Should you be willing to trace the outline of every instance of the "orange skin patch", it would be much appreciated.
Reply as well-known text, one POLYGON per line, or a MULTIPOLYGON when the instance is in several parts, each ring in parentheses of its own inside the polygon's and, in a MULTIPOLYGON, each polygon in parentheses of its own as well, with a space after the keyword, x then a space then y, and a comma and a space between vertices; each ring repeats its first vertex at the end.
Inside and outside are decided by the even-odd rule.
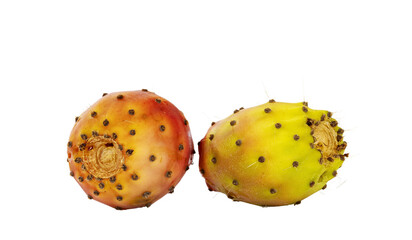
MULTIPOLYGON (((76 180, 88 196, 98 201, 118 209, 125 209, 149 206, 174 188, 183 176, 187 168, 191 163, 194 150, 190 129, 187 121, 182 113, 170 102, 151 92, 145 91, 129 91, 108 94, 104 96, 79 116, 70 135, 67 153, 70 170, 76 180), (86 145, 89 139, 98 136, 113 139, 117 143, 124 164, 115 175, 102 178, 92 175, 85 166, 84 161, 88 161, 88 151, 93 151, 93 146, 86 145)), ((112 157, 109 153, 115 154, 117 151, 100 151, 106 153, 105 162, 112 157)), ((104 169, 105 166, 99 164, 104 161, 96 161, 97 168, 104 169)))

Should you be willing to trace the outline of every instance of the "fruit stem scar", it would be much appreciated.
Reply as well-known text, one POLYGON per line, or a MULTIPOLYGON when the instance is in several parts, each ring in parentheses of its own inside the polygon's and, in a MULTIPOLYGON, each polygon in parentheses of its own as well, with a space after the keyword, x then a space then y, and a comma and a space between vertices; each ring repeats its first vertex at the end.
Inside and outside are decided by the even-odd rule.
POLYGON ((124 161, 123 153, 119 150, 118 145, 115 141, 110 138, 106 138, 103 136, 89 138, 85 145, 89 146, 86 151, 83 152, 83 161, 88 172, 92 175, 97 178, 109 178, 114 176, 120 171, 124 161))
MULTIPOLYGON (((314 141, 314 145, 317 150, 321 151, 322 155, 322 158, 327 159, 330 161, 329 159, 333 159, 333 156, 338 155, 339 155, 337 149, 336 151, 338 144, 337 137, 337 133, 331 125, 327 121, 323 121, 319 123, 321 124, 315 125, 311 125, 313 132, 314 141)), ((323 162, 326 163, 326 161, 323 162)))

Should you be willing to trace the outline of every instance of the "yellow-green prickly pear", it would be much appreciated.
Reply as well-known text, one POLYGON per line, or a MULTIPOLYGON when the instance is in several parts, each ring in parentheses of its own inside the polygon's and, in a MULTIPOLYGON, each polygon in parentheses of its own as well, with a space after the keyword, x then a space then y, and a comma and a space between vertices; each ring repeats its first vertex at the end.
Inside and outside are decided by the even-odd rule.
POLYGON ((300 103, 283 103, 270 100, 268 103, 250 108, 237 110, 227 118, 212 124, 206 135, 199 143, 200 162, 199 163, 200 171, 204 177, 209 190, 221 192, 236 201, 241 201, 262 206, 276 206, 300 203, 301 200, 326 187, 326 182, 335 177, 344 160, 349 155, 344 153, 347 144, 343 139, 343 129, 337 126, 337 121, 331 117, 331 113, 327 111, 310 109, 306 102, 300 103))

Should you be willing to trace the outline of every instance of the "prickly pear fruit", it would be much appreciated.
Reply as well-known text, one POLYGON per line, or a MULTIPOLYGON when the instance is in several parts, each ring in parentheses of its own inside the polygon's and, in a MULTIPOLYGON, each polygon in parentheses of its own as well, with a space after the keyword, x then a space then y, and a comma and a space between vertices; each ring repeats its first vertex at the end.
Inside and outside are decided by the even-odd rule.
POLYGON ((282 103, 271 100, 268 103, 247 109, 241 108, 225 119, 212 124, 206 135, 199 143, 200 162, 199 163, 200 171, 204 177, 209 190, 221 192, 236 201, 241 201, 262 206, 276 206, 301 203, 300 201, 321 189, 326 187, 326 182, 335 177, 344 160, 348 155, 343 153, 347 144, 342 138, 343 131, 332 117, 330 112, 310 109, 306 103, 282 103))
POLYGON ((131 91, 106 94, 78 117, 70 135, 67 150, 70 173, 75 179, 90 199, 94 199, 117 209, 126 209, 149 206, 167 193, 172 193, 191 163, 194 150, 192 139, 188 123, 183 114, 169 101, 144 89, 140 91, 131 91))

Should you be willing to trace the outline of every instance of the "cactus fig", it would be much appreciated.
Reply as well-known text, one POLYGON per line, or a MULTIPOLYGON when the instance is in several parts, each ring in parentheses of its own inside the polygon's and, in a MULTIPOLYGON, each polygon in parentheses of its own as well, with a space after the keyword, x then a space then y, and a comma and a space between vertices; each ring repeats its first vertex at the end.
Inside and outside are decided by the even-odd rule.
POLYGON ((78 117, 71 132, 67 146, 68 160, 71 175, 78 183, 90 199, 94 199, 100 202, 120 210, 141 207, 148 207, 167 193, 172 193, 191 163, 194 150, 192 139, 188 123, 183 114, 172 103, 161 97, 144 89, 140 91, 129 91, 106 94, 78 117))
POLYGON ((222 192, 235 201, 241 201, 262 206, 277 206, 293 204, 298 204, 303 199, 320 190, 325 188, 328 181, 335 177, 344 160, 349 155, 344 153, 347 144, 343 139, 343 129, 339 127, 337 122, 328 111, 310 109, 306 102, 300 103, 281 103, 270 99, 269 103, 246 109, 241 108, 225 119, 212 124, 206 135, 199 143, 199 152, 200 156, 199 167, 208 187, 212 191, 222 192))

